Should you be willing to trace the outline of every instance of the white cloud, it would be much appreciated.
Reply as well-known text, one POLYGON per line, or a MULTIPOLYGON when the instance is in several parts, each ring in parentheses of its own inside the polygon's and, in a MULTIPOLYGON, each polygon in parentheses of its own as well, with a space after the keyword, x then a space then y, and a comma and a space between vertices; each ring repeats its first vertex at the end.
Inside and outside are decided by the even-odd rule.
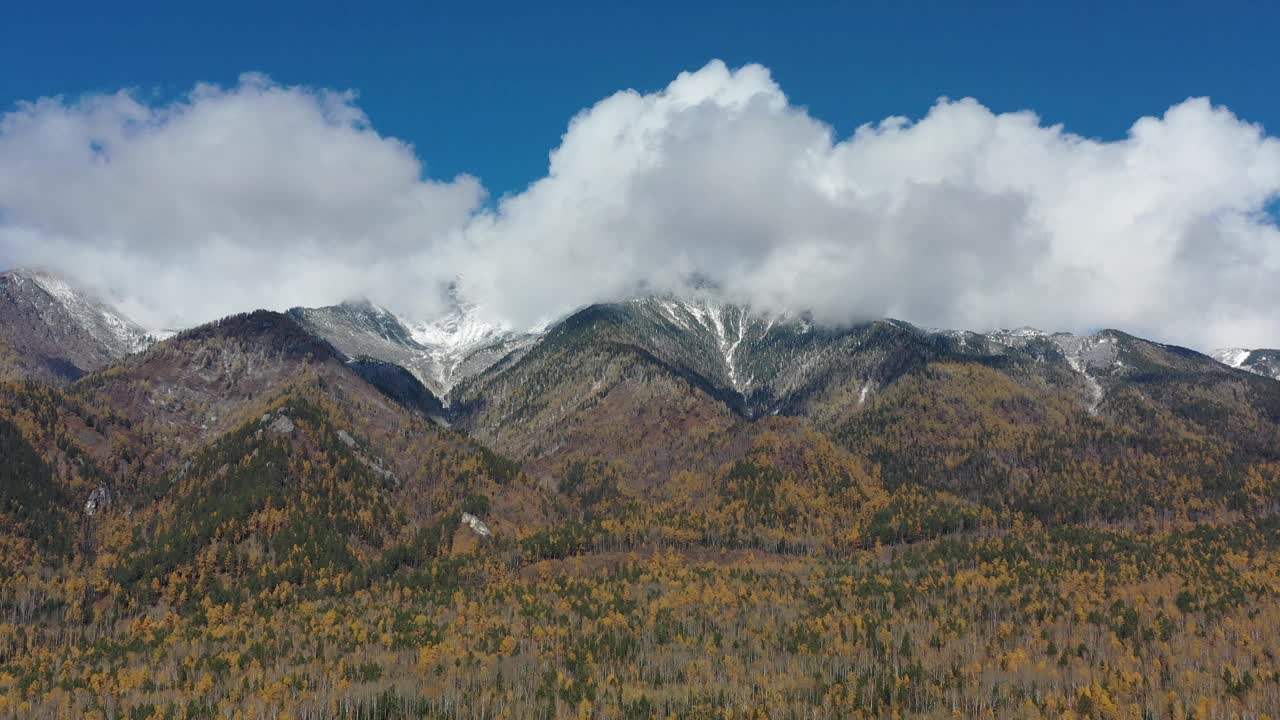
POLYGON ((484 197, 478 181, 465 177, 449 182, 423 182, 421 165, 409 145, 376 134, 350 94, 281 87, 258 75, 246 75, 230 90, 201 84, 180 102, 151 108, 127 92, 70 102, 56 97, 26 104, 0 119, 0 262, 55 268, 113 295, 142 321, 155 325, 191 324, 246 309, 329 302, 374 293, 406 298, 410 307, 435 305, 439 295, 421 288, 448 275, 428 257, 436 239, 461 227, 484 197))
POLYGON ((547 177, 483 210, 483 190, 470 177, 442 183, 425 180, 412 148, 374 132, 350 95, 283 88, 252 75, 230 90, 201 86, 180 104, 150 108, 127 94, 77 101, 41 100, 0 120, 0 261, 51 265, 131 296, 138 314, 168 312, 189 323, 247 307, 325 303, 360 293, 394 308, 424 313, 434 305, 438 284, 460 273, 467 293, 503 319, 525 325, 586 303, 681 287, 692 278, 710 279, 731 298, 765 309, 812 309, 820 319, 836 323, 887 315, 935 326, 977 328, 1030 324, 1052 329, 1120 328, 1158 339, 1204 347, 1228 344, 1280 346, 1280 232, 1262 208, 1280 193, 1280 141, 1203 99, 1191 99, 1135 123, 1126 138, 1108 143, 1080 138, 1027 112, 996 115, 975 100, 941 100, 918 122, 892 117, 840 139, 829 126, 792 105, 762 66, 730 70, 716 61, 655 93, 619 92, 576 115, 552 156, 547 177))

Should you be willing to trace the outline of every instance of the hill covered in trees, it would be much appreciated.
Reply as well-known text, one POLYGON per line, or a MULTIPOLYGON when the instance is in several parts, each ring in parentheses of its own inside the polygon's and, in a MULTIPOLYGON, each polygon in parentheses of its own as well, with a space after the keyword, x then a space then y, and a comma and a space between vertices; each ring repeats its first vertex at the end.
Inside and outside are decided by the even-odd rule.
POLYGON ((391 360, 347 354, 298 317, 257 311, 184 332, 69 383, 11 362, 0 392, 0 718, 385 718, 914 717, 1255 718, 1280 716, 1276 629, 1280 615, 1280 382, 1226 366, 1200 354, 1107 330, 1092 336, 941 333, 887 320, 844 329, 814 329, 805 318, 758 318, 736 309, 653 300, 587 308, 464 378, 442 398, 391 360))

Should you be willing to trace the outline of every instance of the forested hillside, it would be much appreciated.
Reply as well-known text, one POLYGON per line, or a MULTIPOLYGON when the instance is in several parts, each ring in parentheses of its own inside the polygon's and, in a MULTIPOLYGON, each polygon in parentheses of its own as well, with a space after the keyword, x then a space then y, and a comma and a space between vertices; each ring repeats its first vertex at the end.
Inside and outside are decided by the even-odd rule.
POLYGON ((653 301, 584 309, 437 396, 414 373, 388 360, 351 356, 293 315, 252 312, 178 334, 69 384, 15 368, 0 385, 0 718, 780 718, 921 717, 1280 718, 1280 382, 1223 365, 1201 354, 1108 331, 1091 336, 946 334, 886 320, 845 329, 814 329, 805 317, 763 319, 703 304, 677 308, 653 301))

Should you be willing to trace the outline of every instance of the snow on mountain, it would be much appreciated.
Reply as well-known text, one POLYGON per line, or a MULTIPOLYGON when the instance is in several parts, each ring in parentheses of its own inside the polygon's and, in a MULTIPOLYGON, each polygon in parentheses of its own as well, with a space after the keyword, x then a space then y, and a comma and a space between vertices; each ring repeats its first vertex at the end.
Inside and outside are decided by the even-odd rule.
MULTIPOLYGON (((738 399, 747 415, 776 412, 806 393, 815 392, 832 373, 851 375, 861 388, 850 400, 861 406, 898 371, 882 365, 912 336, 927 343, 933 338, 943 339, 945 350, 963 355, 1018 355, 1038 362, 1061 363, 1077 374, 1088 411, 1096 413, 1112 383, 1153 363, 1196 362, 1178 354, 1184 350, 1140 340, 1109 329, 1082 336, 1023 327, 982 332, 923 329, 905 322, 887 319, 843 328, 817 326, 803 313, 766 314, 717 299, 714 294, 700 291, 688 296, 654 295, 598 307, 610 315, 620 341, 641 347, 666 363, 694 374, 738 399)), ((503 358, 518 359, 545 336, 547 327, 524 333, 483 320, 476 306, 454 297, 452 310, 429 322, 406 320, 381 307, 362 302, 290 311, 307 326, 351 358, 366 356, 405 367, 447 406, 451 390, 492 368, 510 367, 503 358)), ((1271 364, 1245 368, 1263 375, 1280 376, 1280 356, 1271 364)), ((1235 351, 1228 359, 1240 367, 1245 351, 1235 351)), ((936 353, 921 346, 913 352, 936 353)))
POLYGON ((688 297, 664 295, 636 299, 627 304, 643 323, 633 331, 661 357, 690 368, 739 395, 759 412, 775 412, 780 404, 831 373, 851 372, 858 377, 861 388, 853 399, 861 407, 883 382, 873 347, 891 336, 943 337, 953 350, 965 354, 989 355, 1024 354, 1042 361, 1064 362, 1082 378, 1090 411, 1096 411, 1104 396, 1104 379, 1129 371, 1119 356, 1119 335, 1108 331, 1082 336, 1023 327, 978 333, 968 331, 923 329, 906 322, 888 319, 844 328, 816 327, 803 313, 765 315, 703 295, 688 297), (876 326, 891 331, 889 336, 875 336, 876 326), (867 361, 853 359, 870 350, 867 361))
POLYGON ((761 313, 743 305, 723 302, 710 293, 698 292, 690 296, 661 295, 638 298, 616 306, 614 323, 622 329, 627 344, 635 344, 666 364, 701 379, 725 394, 725 399, 749 417, 800 411, 798 406, 820 397, 829 388, 847 381, 865 387, 865 392, 855 393, 848 401, 860 404, 891 382, 896 370, 881 365, 894 351, 879 345, 903 334, 920 334, 918 330, 904 323, 901 328, 892 321, 865 322, 843 327, 817 325, 806 312, 761 313))
POLYGON ((985 333, 986 337, 1000 344, 1015 347, 1023 347, 1028 340, 1045 338, 1050 337, 1050 334, 1032 327, 1023 326, 1012 330, 1003 329, 985 333))
MULTIPOLYGON (((622 303, 637 341, 656 350, 658 355, 696 372, 727 391, 768 411, 774 402, 800 389, 861 346, 863 331, 875 323, 844 329, 816 327, 804 313, 764 314, 716 299, 712 293, 698 292, 690 296, 654 295, 622 303)), ((324 338, 351 359, 366 357, 404 367, 446 405, 453 388, 507 358, 528 352, 545 334, 546 326, 525 332, 484 320, 478 306, 453 295, 451 310, 430 321, 406 319, 370 302, 349 302, 322 308, 295 308, 289 313, 318 337, 324 338)), ((65 381, 142 350, 171 333, 148 332, 111 307, 53 274, 28 269, 0 273, 0 304, 8 303, 0 325, 0 340, 31 359, 28 369, 40 365, 65 381)), ((1123 333, 1103 331, 1089 335, 1049 333, 1030 327, 976 332, 926 329, 888 319, 879 325, 928 337, 940 337, 961 354, 1026 353, 1040 361, 1062 361, 1079 374, 1086 389, 1090 410, 1097 411, 1109 379, 1133 371, 1122 358, 1123 333)), ((1212 358, 1229 366, 1280 380, 1280 351, 1230 348, 1211 352, 1212 358)), ((862 405, 882 382, 866 375, 855 401, 862 405)))
POLYGON ((1013 329, 1001 329, 985 332, 945 330, 927 330, 929 334, 948 338, 956 343, 956 349, 967 354, 985 354, 1004 355, 1013 352, 1023 353, 1040 362, 1062 361, 1082 378, 1087 395, 1089 413, 1096 413, 1105 395, 1104 379, 1123 375, 1134 370, 1120 358, 1124 335, 1111 330, 1103 330, 1087 335, 1078 335, 1066 332, 1048 332, 1031 327, 1024 326, 1013 329))
POLYGON ((673 324, 687 331, 701 332, 710 336, 723 364, 723 370, 731 388, 741 394, 750 386, 754 377, 741 375, 738 359, 739 348, 749 335, 766 335, 775 320, 753 316, 747 307, 719 302, 707 297, 688 299, 667 295, 633 301, 655 307, 673 324))
POLYGON ((1280 350, 1272 349, 1257 349, 1226 348, 1212 351, 1209 355, 1219 362, 1233 368, 1244 370, 1262 376, 1280 380, 1280 350))
POLYGON ((538 333, 517 333, 504 326, 483 321, 479 318, 476 305, 459 301, 451 312, 430 322, 406 323, 412 339, 423 349, 430 361, 431 379, 446 393, 459 382, 487 368, 510 352, 526 347, 538 338, 538 333))
POLYGON ((77 325, 114 354, 121 357, 144 349, 156 341, 154 336, 128 318, 84 291, 74 288, 60 277, 41 271, 16 271, 12 274, 19 279, 24 278, 32 282, 56 301, 77 325))
POLYGON ((1118 347, 1115 337, 1105 333, 1099 333, 1089 336, 1078 336, 1065 333, 1059 333, 1052 336, 1053 341, 1061 350, 1071 368, 1082 375, 1089 393, 1089 413, 1096 413, 1104 397, 1104 389, 1097 376, 1097 371, 1112 367, 1117 363, 1118 347))
POLYGON ((460 382, 481 372, 511 353, 526 350, 541 334, 537 332, 519 333, 503 326, 481 320, 476 305, 458 301, 451 311, 440 317, 426 322, 406 320, 386 309, 368 302, 350 302, 322 308, 294 308, 288 312, 314 334, 325 339, 350 358, 368 357, 402 366, 409 371, 447 406, 449 392, 460 382))
POLYGON ((1219 362, 1233 368, 1240 368, 1248 358, 1253 351, 1249 349, 1235 348, 1222 348, 1210 352, 1209 355, 1219 362))
POLYGON ((0 336, 17 356, 23 373, 49 380, 68 381, 105 366, 128 355, 143 350, 157 340, 154 336, 125 316, 84 290, 78 289, 55 275, 41 271, 21 269, 0 273, 0 336))
POLYGON ((803 313, 759 313, 746 306, 724 302, 709 294, 700 292, 687 298, 668 294, 633 299, 623 306, 635 325, 632 330, 656 355, 673 364, 688 368, 751 405, 750 413, 775 411, 776 399, 805 383, 839 354, 839 345, 848 335, 848 329, 819 328, 803 313))
MULTIPOLYGON (((1136 372, 1133 364, 1142 352, 1127 360, 1138 340, 1109 329, 1086 335, 1061 332, 1052 333, 1027 326, 983 332, 925 329, 900 321, 888 319, 847 328, 815 328, 802 313, 771 316, 753 313, 746 307, 719 302, 708 297, 683 298, 667 295, 636 299, 631 304, 660 319, 687 338, 679 342, 691 356, 698 356, 698 348, 710 348, 713 352, 703 351, 704 364, 688 363, 745 398, 785 397, 834 367, 849 364, 848 358, 869 348, 870 329, 877 326, 917 336, 944 338, 951 350, 966 355, 1024 355, 1039 362, 1061 362, 1080 376, 1090 413, 1098 411, 1109 381, 1136 372)), ((879 384, 870 366, 854 372, 863 376, 855 401, 862 406, 879 384)))

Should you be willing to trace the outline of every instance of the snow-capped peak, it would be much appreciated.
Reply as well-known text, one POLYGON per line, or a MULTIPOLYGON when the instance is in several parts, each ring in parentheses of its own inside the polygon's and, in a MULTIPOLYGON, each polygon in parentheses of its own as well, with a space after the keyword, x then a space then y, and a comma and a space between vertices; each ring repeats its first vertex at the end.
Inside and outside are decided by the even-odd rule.
POLYGON ((437 387, 445 393, 470 374, 466 363, 473 355, 485 349, 504 346, 510 341, 526 341, 534 335, 518 335, 505 326, 490 322, 481 319, 474 304, 458 302, 453 311, 431 322, 405 322, 411 337, 422 349, 430 359, 431 377, 437 387))
POLYGON ((472 304, 459 304, 453 311, 437 319, 427 322, 405 322, 414 341, 426 347, 439 349, 441 352, 462 351, 484 344, 509 332, 509 328, 482 320, 477 315, 477 307, 472 304))
POLYGON ((315 334, 324 338, 349 357, 367 356, 400 365, 411 372, 447 406, 449 402, 448 394, 458 383, 486 369, 509 353, 529 346, 541 333, 517 333, 502 325, 484 320, 476 305, 460 301, 455 293, 452 310, 430 321, 408 320, 383 307, 366 301, 348 302, 341 305, 315 309, 297 308, 289 311, 315 334))

